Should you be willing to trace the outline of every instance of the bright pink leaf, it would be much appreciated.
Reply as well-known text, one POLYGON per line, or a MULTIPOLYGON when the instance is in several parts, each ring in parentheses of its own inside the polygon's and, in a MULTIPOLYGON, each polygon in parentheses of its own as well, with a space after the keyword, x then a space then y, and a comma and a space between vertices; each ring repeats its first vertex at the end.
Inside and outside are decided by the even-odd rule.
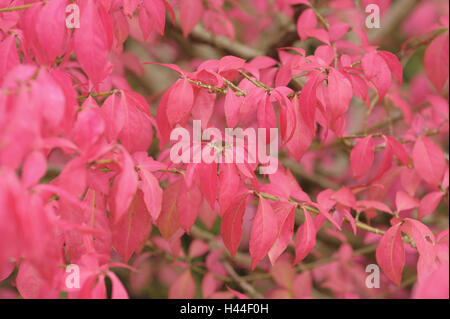
POLYGON ((307 210, 303 209, 305 217, 305 221, 303 225, 298 229, 295 239, 295 252, 296 256, 294 264, 296 264, 303 260, 311 251, 314 247, 316 243, 316 230, 313 219, 311 218, 310 214, 307 210))
POLYGON ((376 252, 376 257, 378 264, 382 269, 388 278, 393 281, 396 285, 400 285, 401 281, 403 268, 405 264, 405 252, 400 229, 401 229, 401 223, 398 223, 387 230, 378 244, 376 252))
POLYGON ((358 179, 365 175, 370 169, 373 163, 374 157, 374 149, 375 147, 372 136, 368 136, 360 140, 359 140, 351 152, 350 159, 352 171, 355 179, 358 179))
POLYGON ((250 240, 249 249, 252 261, 252 269, 254 269, 259 262, 265 257, 273 245, 277 237, 278 231, 278 226, 277 218, 270 203, 262 197, 260 197, 258 209, 255 217, 253 223, 250 240))
POLYGON ((444 175, 446 167, 446 163, 445 158, 442 151, 440 147, 438 146, 427 137, 420 137, 416 142, 414 146, 413 153, 413 161, 415 169, 418 175, 432 186, 436 186, 440 184, 444 175))

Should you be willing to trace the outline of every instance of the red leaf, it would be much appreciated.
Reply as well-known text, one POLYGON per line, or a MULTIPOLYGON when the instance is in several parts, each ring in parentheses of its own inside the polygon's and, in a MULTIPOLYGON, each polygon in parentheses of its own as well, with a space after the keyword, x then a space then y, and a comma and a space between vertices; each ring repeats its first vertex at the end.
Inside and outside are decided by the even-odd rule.
POLYGON ((310 214, 307 210, 303 209, 305 217, 305 221, 303 225, 298 229, 295 239, 295 252, 296 256, 294 264, 296 264, 303 260, 311 251, 314 247, 316 243, 316 230, 313 219, 311 218, 310 214))
POLYGON ((192 226, 195 222, 197 218, 200 205, 202 201, 202 196, 199 189, 196 184, 189 188, 183 183, 177 201, 177 206, 179 222, 180 225, 184 230, 189 231, 192 226))
POLYGON ((133 161, 127 152, 123 150, 122 155, 122 170, 120 174, 115 177, 113 185, 111 191, 111 197, 112 213, 114 217, 114 221, 118 222, 126 212, 130 206, 137 189, 138 183, 133 161))
POLYGON ((92 0, 86 0, 81 7, 80 18, 80 28, 75 29, 74 38, 74 47, 77 59, 84 71, 95 85, 101 82, 107 75, 109 71, 108 64, 108 58, 110 47, 107 34, 113 31, 108 29, 102 22, 102 20, 98 10, 98 5, 92 0))
POLYGON ((216 161, 211 163, 204 163, 200 164, 200 169, 201 189, 203 194, 208 202, 212 208, 214 208, 217 195, 218 186, 217 165, 216 161))
POLYGON ((143 4, 149 16, 153 26, 160 35, 164 35, 165 23, 165 1, 163 0, 144 0, 143 4))
POLYGON ((379 99, 380 101, 385 96, 389 89, 391 85, 392 78, 391 77, 391 72, 387 64, 383 58, 379 56, 376 52, 371 52, 362 57, 362 66, 365 74, 368 80, 371 81, 377 90, 378 91, 379 99))
POLYGON ((396 55, 390 52, 386 51, 378 51, 378 55, 380 55, 384 60, 387 64, 392 73, 397 79, 399 82, 401 86, 403 82, 403 68, 401 64, 396 55))
POLYGON ((186 37, 198 23, 202 17, 204 9, 203 8, 202 0, 180 0, 180 8, 179 10, 181 27, 184 35, 186 37))
POLYGON ((291 242, 294 230, 295 216, 295 205, 291 203, 280 202, 275 204, 275 212, 278 223, 277 224, 278 233, 274 244, 270 250, 268 256, 273 266, 278 258, 284 251, 287 247, 290 242, 291 242))
POLYGON ((180 191, 180 181, 171 184, 165 189, 163 193, 163 197, 161 213, 157 221, 158 228, 165 239, 168 240, 180 229, 178 214, 177 201, 180 191))
POLYGON ((449 77, 449 36, 448 32, 447 32, 435 38, 428 47, 425 52, 424 59, 424 64, 426 73, 432 84, 436 87, 440 93, 445 83, 449 77))
POLYGON ((133 94, 128 91, 124 91, 120 103, 119 110, 124 113, 113 115, 119 117, 123 116, 123 126, 118 136, 119 139, 126 149, 131 153, 142 151, 147 151, 152 142, 153 134, 150 116, 143 110, 149 110, 146 101, 141 101, 142 97, 136 94, 133 94))
POLYGON ((265 257, 273 245, 277 237, 278 231, 277 222, 277 218, 269 202, 261 196, 259 202, 259 206, 253 222, 249 246, 249 250, 252 261, 252 269, 254 269, 259 262, 265 257))
POLYGON ((10 35, 4 39, 0 43, 0 80, 1 78, 0 84, 2 84, 4 78, 7 72, 11 69, 16 66, 20 63, 16 47, 15 39, 14 35, 10 35))
POLYGON ((299 18, 298 17, 297 26, 297 32, 301 40, 301 41, 305 41, 307 36, 305 32, 309 30, 312 30, 316 28, 317 24, 317 19, 316 15, 312 9, 308 9, 304 11, 303 11, 299 18))
POLYGON ((386 145, 389 145, 392 151, 398 159, 403 165, 408 166, 409 164, 409 157, 403 145, 399 142, 393 138, 389 136, 384 136, 386 141, 386 145))
POLYGON ((416 142, 414 146, 413 153, 413 161, 415 169, 418 175, 424 180, 432 186, 438 186, 441 182, 445 172, 446 167, 446 163, 445 158, 441 149, 427 137, 420 137, 416 142))
POLYGON ((396 194, 396 202, 397 212, 398 212, 411 209, 416 208, 419 206, 419 202, 417 199, 410 196, 405 192, 403 191, 398 191, 396 194))
POLYGON ((236 193, 239 189, 240 182, 240 178, 237 170, 235 165, 231 163, 224 163, 219 167, 221 167, 221 171, 219 176, 220 182, 219 203, 221 215, 225 212, 230 205, 236 193))
POLYGON ((443 192, 439 191, 435 192, 433 192, 426 195, 421 199, 420 204, 418 211, 418 218, 421 219, 431 214, 435 211, 439 204, 444 194, 443 192))
MULTIPOLYGON (((301 99, 300 95, 300 102, 295 96, 292 103, 295 111, 296 122, 294 127, 291 127, 292 125, 290 121, 286 122, 288 123, 286 131, 288 132, 294 130, 293 134, 290 140, 286 143, 286 147, 287 147, 291 155, 299 162, 311 144, 315 134, 313 127, 315 122, 309 122, 301 110, 300 105, 301 99)), ((310 107, 314 108, 314 105, 309 105, 305 107, 310 107)), ((306 87, 301 91, 303 92, 306 87)), ((303 103, 303 109, 305 106, 303 103)), ((315 97, 315 91, 314 94, 315 97)))
POLYGON ((243 217, 245 210, 246 204, 247 194, 242 194, 235 197, 235 198, 223 215, 221 223, 221 235, 225 245, 233 257, 234 258, 238 249, 242 234, 242 227, 243 217))
POLYGON ((356 199, 354 195, 350 189, 344 186, 345 187, 342 187, 336 192, 332 195, 332 199, 336 200, 339 203, 350 208, 354 208, 356 205, 356 199))
POLYGON ((154 222, 157 220, 160 214, 162 205, 163 190, 161 188, 158 181, 155 176, 146 169, 142 167, 139 170, 139 175, 141 179, 141 188, 144 196, 144 200, 148 210, 154 222))
POLYGON ((380 241, 377 248, 376 253, 376 259, 378 264, 382 269, 388 278, 394 282, 395 284, 400 285, 401 281, 403 268, 405 264, 405 252, 401 235, 401 223, 398 223, 387 230, 380 241))
POLYGON ((190 299, 194 298, 195 294, 195 289, 196 289, 194 280, 190 271, 191 270, 187 270, 179 276, 173 283, 170 287, 168 297, 170 299, 190 299))
POLYGON ((352 86, 349 80, 341 73, 333 68, 331 68, 328 77, 328 89, 329 105, 331 109, 332 114, 331 119, 335 120, 339 117, 345 114, 348 109, 351 100, 353 95, 352 92, 352 86))
POLYGON ((146 208, 142 195, 143 194, 139 192, 134 198, 126 214, 121 218, 119 222, 114 225, 112 231, 112 242, 114 247, 122 257, 125 263, 127 263, 134 252, 140 253, 150 234, 152 228, 150 215, 146 208))
POLYGON ((412 238, 421 256, 428 258, 428 264, 434 264, 436 256, 434 246, 436 241, 434 235, 428 227, 419 221, 411 218, 406 218, 404 223, 402 226, 402 231, 404 232, 412 238))
POLYGON ((168 97, 166 109, 167 118, 170 125, 173 126, 179 123, 186 121, 193 106, 194 99, 193 90, 191 85, 187 79, 179 79, 173 86, 168 97))
POLYGON ((239 98, 235 95, 233 91, 229 89, 226 94, 224 107, 225 109, 225 115, 228 127, 230 128, 234 128, 237 124, 239 120, 239 112, 241 104, 241 102, 239 98))
POLYGON ((352 149, 350 157, 352 171, 355 179, 358 179, 365 175, 370 169, 373 163, 374 157, 374 148, 375 148, 372 136, 368 136, 358 141, 354 148, 352 149))
POLYGON ((218 67, 218 72, 220 73, 230 71, 235 71, 240 69, 244 67, 246 61, 243 59, 233 56, 225 56, 220 59, 218 67))
POLYGON ((23 165, 22 170, 22 174, 21 176, 23 185, 27 188, 33 186, 39 182, 39 181, 45 174, 47 167, 46 157, 42 153, 38 151, 34 151, 27 156, 23 165))
POLYGON ((190 258, 195 258, 203 255, 209 251, 210 247, 208 244, 201 240, 195 239, 191 244, 189 247, 189 252, 188 254, 190 258))
POLYGON ((296 274, 295 269, 288 261, 283 260, 279 260, 278 262, 274 264, 272 268, 270 269, 270 273, 275 282, 281 287, 286 289, 289 291, 291 291, 296 274))
POLYGON ((112 285, 111 294, 111 299, 129 299, 128 294, 123 285, 119 279, 113 272, 109 271, 108 275, 111 280, 112 285))
POLYGON ((311 272, 307 271, 303 271, 296 277, 293 283, 293 295, 296 299, 309 297, 311 293, 313 287, 312 278, 311 272))

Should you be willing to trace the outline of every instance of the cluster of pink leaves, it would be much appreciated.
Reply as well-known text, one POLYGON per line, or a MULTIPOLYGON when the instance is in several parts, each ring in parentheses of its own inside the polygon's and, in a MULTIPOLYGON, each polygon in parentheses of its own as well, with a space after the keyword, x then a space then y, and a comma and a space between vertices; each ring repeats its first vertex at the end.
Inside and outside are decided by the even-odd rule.
MULTIPOLYGON (((237 1, 217 0, 134 0, 76 1, 81 11, 80 29, 69 30, 65 26, 67 0, 52 0, 39 2, 24 10, 0 13, 0 234, 0 281, 8 278, 16 268, 15 284, 22 298, 55 298, 64 290, 72 298, 106 298, 105 278, 112 282, 112 298, 125 298, 129 295, 111 267, 132 268, 128 264, 134 253, 139 255, 148 243, 183 260, 206 256, 202 287, 203 297, 246 297, 233 289, 224 290, 220 277, 228 274, 221 261, 226 249, 233 257, 248 244, 252 270, 258 267, 269 272, 276 283, 267 296, 305 298, 311 295, 313 278, 338 296, 350 298, 374 294, 365 287, 364 259, 352 255, 352 248, 340 231, 348 220, 352 232, 378 244, 375 258, 389 280, 400 286, 406 253, 417 257, 418 282, 413 293, 418 297, 448 295, 448 230, 436 234, 420 220, 432 214, 448 194, 449 172, 444 152, 428 133, 434 131, 439 134, 448 132, 448 16, 423 27, 411 35, 413 41, 431 34, 435 35, 424 53, 425 76, 416 81, 420 91, 410 98, 402 85, 404 70, 396 55, 371 45, 362 24, 364 15, 351 1, 330 1, 339 14, 329 14, 326 25, 305 0, 251 1, 258 15, 250 16, 237 1), (202 127, 280 128, 280 150, 311 171, 314 161, 334 163, 332 151, 310 150, 315 140, 326 148, 347 135, 349 124, 353 122, 350 106, 355 99, 370 115, 369 124, 385 118, 383 103, 389 102, 403 114, 394 134, 372 132, 354 140, 346 169, 337 180, 343 187, 307 195, 281 160, 276 174, 261 177, 254 172, 260 163, 212 163, 172 164, 169 155, 171 131, 178 126, 192 130, 192 120, 202 120, 202 127), (191 72, 169 64, 181 77, 163 94, 154 117, 145 98, 131 89, 125 77, 125 68, 141 72, 143 66, 137 57, 122 48, 128 36, 143 42, 164 35, 166 15, 179 18, 183 34, 187 36, 200 21, 215 35, 235 38, 234 23, 250 24, 249 37, 267 28, 275 11, 291 16, 293 4, 307 5, 297 20, 298 37, 303 41, 313 38, 320 42, 313 55, 294 47, 278 48, 278 60, 264 56, 247 61, 233 55, 203 62, 191 72), (343 242, 333 263, 297 274, 293 265, 301 263, 310 253, 321 258, 314 249, 320 228, 343 242), (210 229, 220 216, 220 248, 204 238, 193 240, 186 255, 181 246, 181 236, 189 234, 198 219, 210 229), (392 221, 382 237, 358 229, 360 213, 369 221, 382 214, 392 221), (81 289, 66 288, 64 264, 80 265, 81 289), (155 138, 159 144, 160 154, 156 159, 147 154, 155 138), (293 79, 302 85, 298 92, 289 87, 293 79), (358 14, 359 19, 347 19, 345 15, 358 14), (304 219, 296 229, 296 215, 304 219), (155 227, 161 235, 149 237, 155 227), (55 178, 47 178, 52 171, 58 171, 55 178), (358 41, 349 41, 349 33, 358 41)), ((197 289, 189 263, 177 261, 172 265, 184 269, 170 285, 169 298, 193 298, 197 289)), ((0 8, 26 5, 35 2, 24 0, 0 0, 0 8)), ((148 256, 142 253, 133 265, 137 268, 148 256)), ((378 1, 384 11, 389 9, 390 1, 378 1)))

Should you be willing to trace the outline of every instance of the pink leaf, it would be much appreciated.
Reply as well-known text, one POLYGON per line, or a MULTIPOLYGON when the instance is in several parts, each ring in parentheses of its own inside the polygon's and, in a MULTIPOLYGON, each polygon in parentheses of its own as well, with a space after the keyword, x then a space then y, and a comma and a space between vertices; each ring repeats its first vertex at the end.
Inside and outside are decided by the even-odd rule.
POLYGON ((166 18, 165 9, 165 1, 163 0, 144 0, 143 4, 150 17, 153 26, 160 35, 164 35, 165 23, 165 16, 166 18))
POLYGON ((279 260, 278 262, 274 264, 272 268, 270 269, 270 273, 275 282, 281 287, 282 287, 290 291, 292 290, 293 283, 296 275, 295 268, 291 266, 293 265, 287 261, 283 260, 279 260))
POLYGON ((202 196, 200 191, 196 184, 189 188, 185 185, 183 185, 178 198, 177 203, 177 208, 179 216, 179 224, 184 230, 189 231, 197 219, 199 208, 201 204, 202 200, 202 196))
POLYGON ((155 176, 144 168, 140 168, 139 173, 141 180, 141 188, 144 195, 144 200, 146 205, 149 212, 152 217, 153 221, 157 220, 161 211, 162 203, 163 191, 160 186, 158 181, 155 176))
POLYGON ((208 252, 210 248, 208 244, 200 240, 196 239, 191 243, 191 244, 189 247, 189 252, 188 254, 190 258, 194 258, 203 255, 208 252))
POLYGON ((353 95, 352 92, 352 86, 349 80, 341 73, 333 68, 331 68, 328 77, 328 87, 329 105, 331 108, 332 115, 331 119, 336 119, 346 113, 353 95))
POLYGON ((396 55, 390 52, 386 51, 378 51, 378 55, 380 55, 384 60, 387 64, 392 73, 399 82, 401 86, 402 85, 403 79, 403 68, 401 64, 396 55))
POLYGON ((235 165, 231 163, 225 163, 221 165, 221 170, 219 177, 220 187, 219 196, 219 200, 218 198, 221 214, 225 212, 232 202, 233 198, 234 198, 236 193, 239 189, 240 182, 240 178, 237 170, 235 165))
POLYGON ((446 167, 446 163, 445 158, 441 149, 427 137, 420 137, 416 142, 414 146, 413 153, 413 160, 414 166, 418 175, 432 186, 438 186, 441 182, 445 172, 446 167))
POLYGON ((370 52, 365 55, 362 60, 362 66, 365 74, 368 80, 372 82, 378 92, 379 100, 383 99, 391 85, 391 72, 387 64, 383 58, 379 56, 376 52, 370 52))
POLYGON ((350 157, 352 171, 355 179, 358 179, 365 175, 370 169, 372 165, 374 158, 374 148, 375 148, 372 136, 368 136, 358 141, 354 148, 352 149, 350 157))
POLYGON ((392 210, 385 204, 381 202, 372 200, 362 200, 357 202, 357 206, 363 209, 375 209, 392 214, 392 210))
POLYGON ((169 124, 173 126, 179 123, 186 121, 192 108, 194 100, 193 90, 191 85, 187 79, 180 79, 174 84, 167 101, 167 108, 166 113, 169 124))
MULTIPOLYGON (((308 149, 311 144, 315 134, 314 127, 314 122, 310 122, 301 109, 300 104, 302 100, 302 95, 306 88, 306 85, 300 96, 300 101, 295 96, 293 100, 293 105, 296 119, 295 126, 289 121, 286 123, 288 123, 286 131, 290 131, 293 130, 293 134, 291 139, 286 143, 286 145, 290 153, 299 163, 303 156, 308 149)), ((307 107, 311 107, 314 115, 315 101, 314 99, 314 105, 304 105, 303 103, 303 108, 307 107)), ((315 92, 310 93, 314 95, 315 100, 315 92)))
POLYGON ((440 191, 436 191, 438 192, 433 192, 426 195, 421 199, 420 204, 418 211, 418 218, 421 219, 431 214, 435 211, 444 195, 444 193, 440 191))
POLYGON ((220 59, 218 67, 218 72, 220 73, 228 71, 235 71, 240 69, 244 67, 245 63, 245 60, 234 56, 225 56, 220 59))
POLYGON ((277 238, 274 244, 270 250, 268 254, 270 260, 273 265, 286 248, 291 241, 293 236, 295 219, 295 205, 291 203, 280 202, 275 204, 275 210, 276 216, 278 223, 278 231, 277 238))
POLYGON ((448 32, 447 32, 435 38, 428 47, 425 52, 424 59, 425 71, 432 84, 436 87, 440 93, 445 83, 449 77, 449 36, 448 32))
POLYGON ((0 77, 1 79, 0 84, 2 84, 4 78, 7 72, 20 63, 16 47, 15 39, 14 35, 9 35, 0 42, 0 77))
POLYGON ((403 268, 405 264, 405 252, 401 235, 400 226, 401 228, 401 223, 398 223, 387 230, 378 244, 376 252, 376 259, 379 265, 382 269, 388 278, 393 281, 396 285, 400 285, 401 281, 403 268))
POLYGON ((234 258, 238 249, 242 234, 242 227, 243 217, 245 210, 247 194, 243 194, 235 197, 235 198, 228 208, 223 214, 223 217, 221 223, 221 235, 225 245, 233 257, 234 258))
POLYGON ((386 143, 390 146, 391 149, 394 154, 403 165, 408 166, 409 164, 409 157, 403 145, 399 142, 393 138, 389 136, 385 136, 386 143))
POLYGON ((111 295, 111 299, 129 299, 128 294, 123 285, 119 279, 113 272, 109 271, 108 274, 109 278, 111 279, 112 287, 111 295))
POLYGON ((158 228, 165 239, 168 240, 180 229, 179 219, 179 215, 177 204, 178 197, 180 193, 181 185, 180 181, 171 184, 163 191, 163 197, 161 213, 157 221, 158 228))
POLYGON ((269 202, 261 196, 259 202, 259 206, 255 217, 253 223, 250 240, 249 249, 252 261, 252 269, 254 269, 259 262, 265 257, 273 245, 277 237, 278 231, 277 222, 277 218, 269 202))
POLYGON ((138 193, 134 198, 128 210, 127 214, 123 215, 119 222, 114 225, 112 231, 112 239, 113 245, 122 257, 125 263, 127 263, 134 252, 139 253, 150 235, 151 229, 151 220, 149 212, 147 210, 141 193, 138 193))
POLYGON ((344 186, 345 187, 341 187, 338 191, 333 194, 332 198, 342 205, 346 206, 350 208, 354 208, 356 205, 356 199, 354 195, 351 190, 344 186))
POLYGON ((168 297, 170 299, 190 299, 194 298, 195 294, 195 289, 196 289, 194 280, 190 271, 191 270, 187 270, 179 276, 173 283, 170 287, 168 297))
POLYGON ((122 153, 122 170, 120 174, 115 177, 113 185, 111 191, 111 198, 112 212, 114 217, 114 221, 117 222, 122 218, 130 206, 133 198, 136 192, 138 184, 137 177, 134 167, 134 164, 129 154, 124 151, 122 153))
POLYGON ((226 94, 224 107, 225 109, 225 113, 227 124, 229 128, 234 128, 237 124, 239 120, 239 113, 241 102, 239 99, 232 90, 229 89, 226 94))
POLYGON ((415 244, 420 255, 418 265, 418 279, 421 280, 425 274, 429 272, 433 267, 436 262, 436 253, 435 244, 436 242, 435 237, 428 227, 419 221, 410 218, 406 218, 404 223, 402 226, 402 231, 412 238, 415 244))
POLYGON ((311 218, 310 214, 307 210, 303 209, 305 217, 305 221, 303 225, 298 229, 295 239, 295 252, 296 256, 294 264, 296 264, 303 260, 311 251, 314 247, 316 243, 316 230, 313 219, 311 218))
POLYGON ((34 151, 27 156, 23 165, 22 172, 22 181, 23 185, 27 188, 33 186, 39 182, 39 181, 45 174, 47 167, 46 157, 42 153, 38 151, 34 151))
POLYGON ((297 299, 309 297, 311 293, 313 286, 312 277, 311 272, 307 271, 303 271, 296 277, 293 283, 293 296, 297 299))
POLYGON ((108 39, 108 33, 113 31, 108 29, 102 22, 97 4, 92 0, 86 0, 81 7, 80 18, 80 28, 75 29, 74 38, 74 47, 77 58, 83 70, 94 84, 97 84, 103 80, 109 71, 108 68, 108 58, 110 47, 108 39))
POLYGON ((393 147, 385 135, 385 138, 386 144, 382 161, 378 169, 378 171, 376 175, 369 181, 366 183, 368 184, 372 183, 380 178, 392 167, 393 157, 393 147))
POLYGON ((179 11, 180 15, 180 21, 184 37, 186 37, 199 22, 203 15, 203 7, 202 0, 180 0, 180 7, 179 11))
POLYGON ((398 212, 411 209, 416 208, 419 206, 419 202, 417 199, 412 197, 405 192, 403 191, 398 191, 396 195, 396 202, 397 212, 398 212))
POLYGON ((304 32, 315 29, 317 25, 317 19, 316 15, 312 9, 308 9, 304 11, 303 11, 299 18, 297 22, 297 31, 301 40, 305 41, 306 37, 306 33, 304 32))
POLYGON ((148 105, 143 97, 133 92, 127 91, 123 91, 123 94, 120 103, 119 109, 122 114, 114 115, 118 117, 123 117, 123 126, 118 136, 119 139, 127 150, 131 153, 145 151, 150 147, 153 138, 153 134, 150 115, 148 113, 148 105))
POLYGON ((208 202, 212 208, 215 206, 216 197, 217 197, 218 184, 217 167, 217 163, 213 162, 211 163, 204 163, 200 164, 200 177, 202 182, 201 187, 202 192, 208 202))
POLYGON ((417 299, 449 299, 449 262, 442 264, 434 271, 425 278, 417 282, 413 289, 412 298, 417 299))

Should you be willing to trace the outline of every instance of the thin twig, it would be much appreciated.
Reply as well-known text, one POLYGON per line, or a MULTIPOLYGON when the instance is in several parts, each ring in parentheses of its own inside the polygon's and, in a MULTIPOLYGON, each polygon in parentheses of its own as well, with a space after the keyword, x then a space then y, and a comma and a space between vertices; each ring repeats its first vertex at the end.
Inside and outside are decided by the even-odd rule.
POLYGON ((229 262, 225 261, 223 261, 223 265, 226 270, 229 274, 243 290, 247 292, 251 297, 258 299, 263 299, 264 297, 250 284, 236 273, 236 272, 229 262))

